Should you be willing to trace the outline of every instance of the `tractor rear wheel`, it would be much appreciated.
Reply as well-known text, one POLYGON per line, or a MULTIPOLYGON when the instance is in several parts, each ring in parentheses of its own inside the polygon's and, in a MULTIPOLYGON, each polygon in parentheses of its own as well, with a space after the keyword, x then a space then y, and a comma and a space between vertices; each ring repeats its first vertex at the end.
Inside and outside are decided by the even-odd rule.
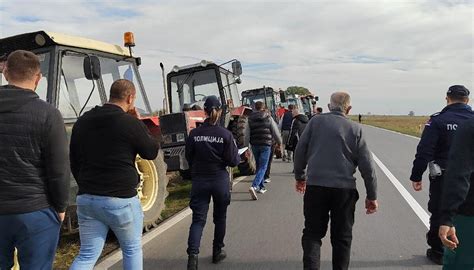
POLYGON ((143 225, 145 232, 157 226, 157 222, 161 217, 161 213, 165 206, 165 200, 168 195, 167 186, 169 180, 166 174, 167 166, 164 160, 163 152, 160 149, 156 160, 147 160, 137 157, 135 165, 140 176, 140 183, 138 189, 137 188, 139 198, 142 206, 144 217, 143 225))
POLYGON ((251 146, 245 143, 245 129, 248 128, 247 121, 248 123, 248 117, 243 115, 238 118, 237 120, 233 120, 229 125, 229 129, 230 129, 236 141, 238 148, 249 147, 249 149, 243 154, 241 156, 242 159, 240 164, 238 165, 239 171, 241 175, 251 175, 255 174, 256 170, 256 165, 254 157, 251 150, 251 146))

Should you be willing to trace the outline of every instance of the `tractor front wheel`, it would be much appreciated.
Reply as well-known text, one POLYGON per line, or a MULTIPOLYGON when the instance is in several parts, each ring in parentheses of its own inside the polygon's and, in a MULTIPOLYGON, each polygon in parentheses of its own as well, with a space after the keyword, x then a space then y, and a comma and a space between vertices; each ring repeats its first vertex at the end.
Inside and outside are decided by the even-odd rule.
POLYGON ((146 160, 139 157, 136 158, 136 167, 140 177, 140 183, 138 189, 137 188, 139 198, 142 206, 144 217, 143 225, 146 232, 157 226, 157 221, 161 218, 161 213, 165 206, 165 200, 168 195, 167 186, 169 180, 166 174, 167 167, 164 159, 163 152, 160 150, 156 159, 154 160, 146 160))

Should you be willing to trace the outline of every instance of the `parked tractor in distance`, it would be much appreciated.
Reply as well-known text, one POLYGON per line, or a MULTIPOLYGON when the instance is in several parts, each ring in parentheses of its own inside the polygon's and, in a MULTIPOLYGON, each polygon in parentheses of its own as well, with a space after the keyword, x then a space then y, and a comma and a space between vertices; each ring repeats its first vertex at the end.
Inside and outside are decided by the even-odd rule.
POLYGON ((318 100, 319 102, 319 97, 311 94, 310 95, 300 96, 301 102, 303 107, 302 108, 302 109, 306 115, 310 118, 316 113, 316 105, 318 100))
MULTIPOLYGON (((152 110, 139 73, 140 58, 132 56, 130 46, 134 46, 133 35, 129 31, 125 36, 125 46, 129 46, 129 48, 78 37, 42 31, 38 31, 0 39, 0 58, 4 61, 11 52, 20 49, 34 52, 40 58, 42 78, 36 90, 39 97, 58 108, 62 114, 68 136, 70 137, 73 125, 79 116, 97 105, 101 105, 108 101, 110 85, 117 79, 127 79, 133 82, 137 90, 136 107, 142 116, 142 120, 150 130, 154 137, 158 139, 160 135, 158 117, 152 115, 152 110)), ((166 188, 168 181, 166 174, 166 164, 163 159, 163 154, 160 150, 158 157, 152 161, 142 159, 138 156, 136 160, 136 165, 140 178, 139 185, 137 189, 144 213, 144 229, 148 230, 156 226, 156 222, 160 217, 168 193, 166 188)), ((66 219, 63 226, 66 231, 71 233, 77 231, 76 204, 77 185, 71 174, 70 205, 66 213, 66 219)), ((0 84, 6 84, 4 77, 0 75, 0 84)))
POLYGON ((263 102, 268 110, 271 114, 275 121, 279 120, 276 114, 277 110, 277 106, 280 97, 278 92, 276 92, 273 88, 264 86, 262 88, 252 89, 246 90, 241 93, 242 99, 242 104, 250 107, 255 110, 255 103, 259 101, 263 102))
MULTIPOLYGON (((185 158, 185 143, 190 131, 203 123, 206 118, 203 106, 207 97, 213 95, 219 97, 223 106, 223 116, 219 124, 231 130, 240 148, 243 147, 244 131, 247 116, 252 109, 241 105, 237 85, 240 81, 240 76, 242 72, 240 62, 234 60, 220 65, 204 60, 199 63, 182 67, 174 66, 171 72, 167 74, 166 104, 169 110, 167 114, 160 116, 160 126, 163 140, 162 145, 165 160, 168 165, 168 171, 180 171, 183 176, 188 177, 189 167, 185 158), (232 71, 223 67, 226 63, 232 66, 232 71)), ((239 166, 240 173, 244 175, 255 174, 255 162, 252 153, 249 149, 242 155, 243 159, 239 166)))

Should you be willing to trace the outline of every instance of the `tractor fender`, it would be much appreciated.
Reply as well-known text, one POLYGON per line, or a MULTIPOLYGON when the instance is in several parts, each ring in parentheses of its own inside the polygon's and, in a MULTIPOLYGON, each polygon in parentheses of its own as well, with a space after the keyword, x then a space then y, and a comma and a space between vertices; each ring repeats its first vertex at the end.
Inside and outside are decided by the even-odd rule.
POLYGON ((239 116, 248 115, 252 112, 252 108, 245 106, 241 106, 239 107, 233 108, 231 112, 231 116, 239 116))

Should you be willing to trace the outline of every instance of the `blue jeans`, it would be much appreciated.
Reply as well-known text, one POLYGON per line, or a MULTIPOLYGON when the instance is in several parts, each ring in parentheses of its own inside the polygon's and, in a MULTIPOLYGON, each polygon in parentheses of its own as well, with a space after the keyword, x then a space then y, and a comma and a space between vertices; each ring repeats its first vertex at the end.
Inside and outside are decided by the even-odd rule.
POLYGON ((128 270, 141 270, 143 267, 143 259, 141 242, 143 222, 143 213, 138 197, 126 198, 119 198, 84 194, 77 196, 77 211, 79 226, 81 246, 79 254, 74 261, 70 269, 75 270, 93 269, 94 266, 102 251, 109 228, 113 231, 119 242, 123 256, 123 269, 128 270))
POLYGON ((13 268, 14 248, 16 247, 18 251, 18 259, 22 270, 48 270, 52 269, 53 263, 58 242, 61 223, 57 214, 52 208, 46 208, 40 210, 28 213, 20 214, 0 215, 0 269, 5 270, 13 268))
POLYGON ((257 170, 256 173, 255 178, 252 184, 252 187, 259 189, 264 187, 263 183, 264 179, 264 177, 268 164, 270 158, 271 150, 271 146, 261 145, 252 145, 252 150, 256 163, 257 170))

